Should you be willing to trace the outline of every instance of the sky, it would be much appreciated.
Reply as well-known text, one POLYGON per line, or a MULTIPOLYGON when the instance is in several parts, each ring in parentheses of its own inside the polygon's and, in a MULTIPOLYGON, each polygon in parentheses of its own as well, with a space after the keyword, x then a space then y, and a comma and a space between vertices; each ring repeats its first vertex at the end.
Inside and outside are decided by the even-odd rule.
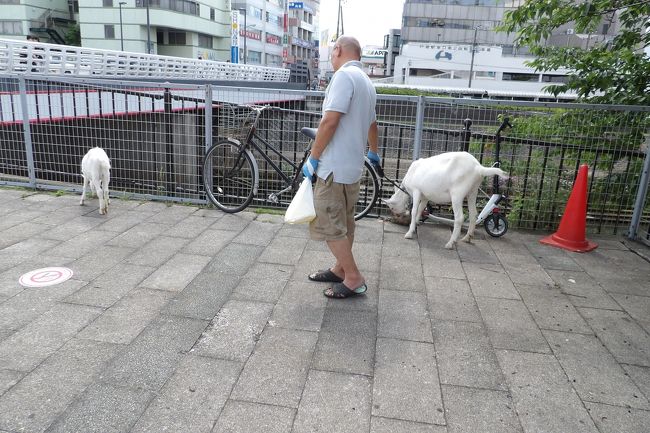
MULTIPOLYGON (((401 20, 404 0, 341 0, 343 11, 343 20, 345 33, 358 39, 362 47, 369 45, 382 46, 384 35, 388 34, 388 30, 392 28, 401 28, 401 20)), ((330 37, 336 33, 338 0, 321 0, 320 7, 320 27, 321 31, 328 29, 330 37)))

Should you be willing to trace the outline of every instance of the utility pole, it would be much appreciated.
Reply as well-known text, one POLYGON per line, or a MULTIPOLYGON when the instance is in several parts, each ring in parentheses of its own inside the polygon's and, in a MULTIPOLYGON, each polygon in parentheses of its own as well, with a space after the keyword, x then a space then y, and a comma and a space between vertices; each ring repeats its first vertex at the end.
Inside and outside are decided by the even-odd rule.
POLYGON ((477 32, 479 27, 477 25, 474 29, 474 36, 472 46, 471 62, 470 66, 469 77, 469 82, 468 86, 470 89, 472 85, 472 81, 474 62, 476 48, 477 34, 477 32))
POLYGON ((121 47, 121 51, 124 51, 123 36, 123 31, 122 12, 122 6, 126 4, 126 2, 122 1, 120 2, 119 3, 119 8, 120 28, 120 33, 121 47))
POLYGON ((336 39, 338 39, 340 35, 339 33, 341 16, 341 0, 338 0, 337 22, 336 37, 336 39))
POLYGON ((147 26, 147 53, 151 55, 151 49, 150 28, 150 19, 149 4, 150 0, 145 0, 146 4, 146 8, 147 26))
POLYGON ((243 12, 244 20, 244 57, 243 55, 244 64, 247 64, 247 6, 243 9, 239 10, 243 12))

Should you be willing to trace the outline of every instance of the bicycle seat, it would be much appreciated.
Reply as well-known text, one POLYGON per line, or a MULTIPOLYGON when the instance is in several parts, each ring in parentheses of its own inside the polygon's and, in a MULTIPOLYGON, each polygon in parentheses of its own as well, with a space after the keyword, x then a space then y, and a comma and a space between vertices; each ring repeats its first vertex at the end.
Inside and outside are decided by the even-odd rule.
POLYGON ((302 129, 301 127, 301 132, 308 137, 313 140, 315 139, 317 131, 317 128, 313 128, 303 127, 302 129))

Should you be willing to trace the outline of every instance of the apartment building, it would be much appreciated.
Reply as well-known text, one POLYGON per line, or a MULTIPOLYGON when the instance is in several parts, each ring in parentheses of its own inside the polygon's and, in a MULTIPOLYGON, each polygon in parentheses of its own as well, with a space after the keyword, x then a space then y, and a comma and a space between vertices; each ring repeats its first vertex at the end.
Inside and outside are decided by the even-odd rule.
POLYGON ((121 50, 135 52, 200 59, 227 61, 230 57, 230 37, 231 31, 230 0, 82 0, 79 5, 78 20, 80 27, 82 46, 102 49, 121 50))
POLYGON ((68 3, 68 0, 0 0, 0 38, 23 40, 28 36, 38 37, 41 42, 56 43, 64 43, 65 34, 73 23, 73 5, 68 3))

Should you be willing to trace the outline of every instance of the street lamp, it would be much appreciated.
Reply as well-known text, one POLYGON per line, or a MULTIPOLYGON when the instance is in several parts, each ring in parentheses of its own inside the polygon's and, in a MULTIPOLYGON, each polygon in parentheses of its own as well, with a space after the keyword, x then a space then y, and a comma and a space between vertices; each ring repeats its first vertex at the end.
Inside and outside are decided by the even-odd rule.
POLYGON ((474 27, 474 34, 472 46, 471 61, 469 75, 469 80, 468 87, 471 88, 472 82, 472 78, 474 66, 474 59, 476 50, 477 34, 478 30, 483 28, 481 26, 478 26, 474 27))
POLYGON ((123 31, 122 12, 122 6, 126 4, 126 2, 119 2, 119 8, 120 28, 120 34, 121 46, 121 50, 124 51, 123 36, 123 31))

